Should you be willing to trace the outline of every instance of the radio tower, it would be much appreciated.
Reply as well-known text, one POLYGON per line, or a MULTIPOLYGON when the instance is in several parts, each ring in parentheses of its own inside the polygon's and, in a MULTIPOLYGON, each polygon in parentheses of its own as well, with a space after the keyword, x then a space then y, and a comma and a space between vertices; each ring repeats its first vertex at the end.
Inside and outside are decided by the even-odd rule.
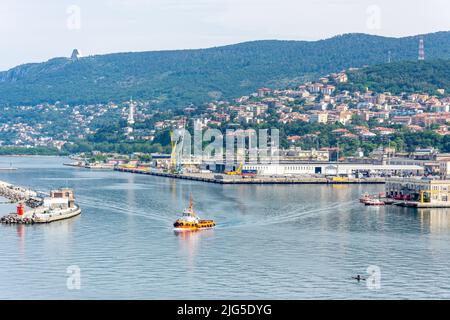
POLYGON ((421 61, 425 60, 425 56, 424 41, 422 36, 419 41, 419 49, 418 60, 421 61))

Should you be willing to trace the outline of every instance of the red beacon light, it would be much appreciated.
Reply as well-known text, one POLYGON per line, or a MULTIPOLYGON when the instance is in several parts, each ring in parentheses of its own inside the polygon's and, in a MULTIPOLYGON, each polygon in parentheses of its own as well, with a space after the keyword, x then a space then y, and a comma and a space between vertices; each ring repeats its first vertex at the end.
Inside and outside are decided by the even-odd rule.
POLYGON ((24 210, 25 212, 24 208, 25 209, 23 204, 21 202, 17 207, 17 215, 22 216, 24 215, 24 210))

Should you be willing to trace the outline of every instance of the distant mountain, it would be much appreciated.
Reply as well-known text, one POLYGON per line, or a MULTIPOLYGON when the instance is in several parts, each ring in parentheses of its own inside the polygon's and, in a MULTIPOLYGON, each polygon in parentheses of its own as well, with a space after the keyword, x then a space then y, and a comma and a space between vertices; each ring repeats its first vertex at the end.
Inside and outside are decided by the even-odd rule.
MULTIPOLYGON (((341 70, 345 68, 379 64, 387 61, 389 50, 393 61, 406 60, 417 60, 419 36, 393 38, 359 34, 347 34, 325 40, 315 41, 257 41, 207 49, 107 54, 76 59, 64 58, 56 58, 43 63, 21 65, 10 70, 0 73, 0 104, 28 104, 59 101, 70 103, 78 103, 122 101, 130 98, 154 100, 162 105, 176 106, 203 102, 221 97, 230 98, 246 94, 261 86, 278 87, 299 83, 307 78, 341 70)), ((426 59, 450 59, 450 31, 424 35, 426 59)))
POLYGON ((446 93, 450 93, 450 60, 432 60, 430 61, 404 61, 386 64, 371 66, 353 71, 348 73, 349 79, 348 83, 340 86, 341 89, 346 89, 352 91, 358 90, 362 92, 365 88, 377 92, 390 92, 394 94, 417 92, 436 94, 438 89, 444 89, 446 93))

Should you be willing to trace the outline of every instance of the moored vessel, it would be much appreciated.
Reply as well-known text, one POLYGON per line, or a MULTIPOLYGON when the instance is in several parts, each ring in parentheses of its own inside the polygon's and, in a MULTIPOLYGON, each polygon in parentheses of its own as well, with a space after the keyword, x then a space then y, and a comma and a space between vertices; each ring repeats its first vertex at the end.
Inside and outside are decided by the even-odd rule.
POLYGON ((386 198, 384 193, 383 192, 378 194, 372 195, 371 195, 366 192, 367 193, 362 194, 359 199, 360 202, 366 205, 385 205, 386 203, 386 198))
POLYGON ((371 196, 367 193, 363 193, 365 194, 362 194, 360 198, 359 197, 359 201, 362 203, 366 203, 364 202, 371 200, 371 196))
POLYGON ((385 205, 385 202, 384 202, 379 199, 370 199, 368 200, 367 200, 363 203, 367 206, 381 206, 385 205))

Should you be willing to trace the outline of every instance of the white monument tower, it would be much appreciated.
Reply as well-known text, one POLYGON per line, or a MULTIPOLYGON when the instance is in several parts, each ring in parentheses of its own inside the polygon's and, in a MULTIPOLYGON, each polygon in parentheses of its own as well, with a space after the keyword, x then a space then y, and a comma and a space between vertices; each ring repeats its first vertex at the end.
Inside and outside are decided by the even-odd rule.
POLYGON ((73 61, 77 61, 82 57, 81 53, 78 49, 74 49, 72 52, 70 60, 71 59, 73 61))
POLYGON ((135 105, 132 99, 130 99, 129 106, 129 112, 127 120, 127 125, 128 123, 127 130, 127 134, 131 140, 132 138, 133 140, 132 132, 133 134, 133 126, 135 123, 134 117, 135 109, 135 105))

